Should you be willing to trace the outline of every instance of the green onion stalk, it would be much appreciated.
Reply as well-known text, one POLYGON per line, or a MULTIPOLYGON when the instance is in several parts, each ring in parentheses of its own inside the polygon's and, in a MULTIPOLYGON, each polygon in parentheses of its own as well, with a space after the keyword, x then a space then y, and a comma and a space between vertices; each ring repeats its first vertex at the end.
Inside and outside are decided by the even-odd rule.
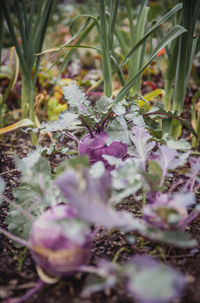
POLYGON ((34 123, 34 91, 39 68, 40 58, 35 55, 40 52, 41 52, 44 41, 47 28, 54 4, 54 0, 46 0, 42 1, 38 0, 32 0, 31 2, 23 0, 22 1, 14 0, 12 1, 14 13, 17 19, 21 43, 20 43, 16 33, 16 29, 13 22, 13 16, 7 0, 2 0, 2 8, 4 17, 6 21, 13 44, 15 47, 19 60, 22 79, 22 87, 21 104, 22 118, 29 117, 34 123))

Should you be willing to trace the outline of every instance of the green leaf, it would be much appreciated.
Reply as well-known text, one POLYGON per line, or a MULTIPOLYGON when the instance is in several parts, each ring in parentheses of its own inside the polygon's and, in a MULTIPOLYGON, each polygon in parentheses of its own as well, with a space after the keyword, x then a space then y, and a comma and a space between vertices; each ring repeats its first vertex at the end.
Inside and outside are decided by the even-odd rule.
POLYGON ((166 21, 182 8, 182 3, 180 3, 175 6, 165 15, 152 26, 145 34, 134 46, 127 55, 123 61, 120 65, 121 66, 123 66, 129 59, 140 46, 143 45, 146 40, 153 32, 154 31, 158 28, 159 28, 160 25, 166 21))
POLYGON ((133 85, 133 84, 135 81, 145 69, 154 59, 157 55, 160 50, 176 38, 186 31, 184 28, 178 25, 176 25, 166 34, 155 49, 149 60, 147 62, 129 81, 121 90, 117 96, 115 100, 116 105, 121 100, 126 96, 126 95, 133 85))
POLYGON ((178 115, 177 112, 169 111, 165 110, 163 106, 163 104, 157 103, 155 104, 155 108, 153 108, 148 112, 143 115, 144 116, 155 115, 153 116, 162 118, 164 116, 169 118, 174 119, 178 121, 186 127, 196 138, 198 137, 190 122, 186 120, 185 120, 178 115))
POLYGON ((129 134, 129 133, 125 119, 124 119, 122 115, 121 117, 117 117, 110 123, 106 129, 106 133, 108 133, 109 137, 106 143, 108 145, 110 145, 113 141, 117 141, 122 142, 128 144, 130 143, 129 134))
MULTIPOLYGON (((17 167, 21 170, 22 174, 22 183, 18 187, 13 190, 13 194, 15 202, 35 219, 40 215, 49 207, 55 205, 61 201, 59 190, 54 186, 53 182, 53 178, 51 174, 51 170, 48 161, 44 158, 40 157, 37 162, 37 157, 33 152, 30 156, 31 160, 31 166, 28 161, 16 160, 17 167)), ((8 224, 8 230, 13 234, 25 240, 28 240, 29 235, 32 224, 20 211, 12 206, 10 206, 8 215, 6 219, 6 224, 8 224)))
POLYGON ((32 130, 36 132, 39 130, 43 132, 50 132, 61 131, 66 130, 69 126, 80 124, 80 123, 78 120, 78 115, 72 113, 67 110, 60 113, 57 120, 54 121, 49 123, 43 122, 42 123, 40 127, 36 129, 34 129, 32 130))
POLYGON ((169 148, 183 151, 187 151, 191 150, 191 146, 189 142, 188 142, 183 138, 179 139, 181 140, 175 141, 169 134, 165 134, 162 138, 164 140, 166 144, 169 148))
POLYGON ((0 203, 1 205, 2 195, 3 193, 5 188, 5 184, 4 180, 0 177, 0 203))
POLYGON ((153 240, 166 243, 167 244, 172 244, 175 246, 183 248, 189 248, 193 247, 197 245, 197 241, 191 237, 188 233, 183 230, 178 230, 174 231, 172 230, 166 231, 162 231, 155 228, 147 228, 145 232, 142 234, 153 240))

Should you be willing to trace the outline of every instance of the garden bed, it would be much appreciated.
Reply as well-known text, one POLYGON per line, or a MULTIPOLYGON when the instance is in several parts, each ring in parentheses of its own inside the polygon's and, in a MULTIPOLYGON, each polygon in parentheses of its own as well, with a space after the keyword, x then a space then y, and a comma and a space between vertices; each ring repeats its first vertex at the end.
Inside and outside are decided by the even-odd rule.
MULTIPOLYGON (((119 263, 123 263, 129 260, 133 254, 149 254, 179 269, 186 274, 187 282, 187 286, 184 292, 182 299, 176 302, 185 303, 199 303, 200 299, 200 291, 199 287, 200 281, 200 219, 198 216, 188 228, 189 233, 197 239, 199 245, 191 249, 184 249, 176 248, 170 245, 160 245, 147 240, 143 241, 140 236, 135 244, 130 245, 122 233, 116 231, 109 235, 104 229, 99 231, 96 239, 92 245, 92 265, 99 258, 104 258, 110 261, 121 251, 118 258, 119 263)), ((0 235, 0 297, 2 301, 9 297, 19 297, 35 286, 38 280, 38 276, 35 268, 35 264, 31 257, 29 252, 25 249, 17 250, 5 236, 0 235)), ((78 302, 93 303, 126 303, 137 302, 127 296, 126 290, 119 286, 116 288, 95 294, 88 298, 82 298, 80 294, 85 283, 93 279, 90 275, 78 273, 73 277, 66 278, 54 285, 47 285, 26 302, 48 303, 61 302, 80 303, 78 302)), ((20 172, 16 169, 13 157, 15 149, 20 158, 26 156, 31 146, 31 141, 29 135, 11 133, 4 141, 1 141, 1 175, 6 183, 6 189, 5 194, 8 198, 12 198, 12 191, 20 182, 20 172)), ((133 199, 130 198, 125 202, 117 207, 120 209, 125 209, 135 214, 138 212, 133 199)), ((8 210, 8 206, 5 201, 1 207, 0 214, 1 226, 5 227, 4 220, 8 210)), ((63 160, 63 156, 57 154, 50 159, 51 167, 55 167, 63 160)))

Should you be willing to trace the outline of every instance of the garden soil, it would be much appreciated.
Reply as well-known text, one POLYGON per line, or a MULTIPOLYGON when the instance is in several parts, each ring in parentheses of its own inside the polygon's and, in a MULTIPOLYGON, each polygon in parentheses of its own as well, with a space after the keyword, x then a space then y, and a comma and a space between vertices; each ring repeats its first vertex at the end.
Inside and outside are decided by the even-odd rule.
MULTIPOLYGON (((192 236, 196 238, 198 242, 198 246, 192 249, 178 249, 172 246, 151 242, 138 237, 136 242, 132 245, 128 244, 122 233, 116 232, 109 234, 103 229, 99 231, 92 247, 92 255, 91 264, 95 264, 95 261, 99 258, 104 258, 111 261, 121 248, 125 248, 119 256, 118 261, 121 263, 128 261, 134 254, 149 254, 166 263, 171 264, 176 268, 184 272, 187 278, 187 286, 183 295, 182 299, 174 301, 177 303, 200 303, 200 216, 187 228, 192 236)), ((8 297, 17 298, 23 295, 37 284, 39 279, 37 275, 34 263, 29 253, 25 249, 17 250, 9 239, 0 233, 0 302, 6 302, 8 297)), ((90 275, 77 273, 74 277, 70 277, 62 280, 56 284, 44 286, 39 292, 26 301, 28 303, 109 303, 138 303, 126 295, 128 294, 121 284, 110 291, 110 288, 103 292, 95 294, 88 298, 81 298, 81 291, 86 283, 92 282, 94 278, 90 275)), ((30 139, 28 135, 12 133, 13 134, 6 135, 0 143, 0 174, 6 183, 6 188, 5 195, 12 200, 12 189, 19 185, 21 176, 14 163, 13 156, 16 152, 21 158, 26 156, 31 145, 30 139)), ((138 214, 136 202, 129 198, 125 203, 120 205, 119 208, 138 214)), ((6 227, 4 221, 8 210, 8 206, 4 201, 0 208, 0 226, 6 227)), ((57 154, 50 157, 50 161, 52 169, 56 166, 63 160, 63 156, 57 154)))

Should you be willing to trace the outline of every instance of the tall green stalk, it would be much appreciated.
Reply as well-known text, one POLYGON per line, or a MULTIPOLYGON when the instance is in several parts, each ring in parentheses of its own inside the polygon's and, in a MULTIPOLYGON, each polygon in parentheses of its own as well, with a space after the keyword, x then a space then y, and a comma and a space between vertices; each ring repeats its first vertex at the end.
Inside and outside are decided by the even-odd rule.
POLYGON ((35 58, 37 53, 41 52, 46 32, 48 26, 48 22, 52 11, 55 0, 44 0, 42 1, 38 0, 26 1, 28 2, 23 1, 13 0, 13 7, 18 21, 19 31, 20 36, 22 43, 20 44, 16 34, 12 18, 12 14, 7 0, 2 0, 2 7, 3 13, 7 23, 9 31, 19 59, 22 78, 22 92, 21 101, 22 119, 28 116, 34 123, 34 90, 38 72, 40 59, 39 57, 35 58))
POLYGON ((175 78, 173 100, 173 104, 172 108, 180 114, 182 112, 186 90, 188 85, 189 77, 191 70, 192 64, 194 57, 198 38, 194 38, 194 32, 197 20, 199 16, 200 10, 200 0, 183 0, 182 19, 181 24, 187 31, 179 38, 178 53, 175 78))
MULTIPOLYGON (((147 19, 149 8, 150 7, 146 6, 147 1, 145 0, 143 2, 140 8, 139 16, 138 17, 136 26, 134 29, 133 22, 133 18, 131 12, 132 12, 131 7, 130 0, 125 0, 126 8, 129 21, 130 33, 130 47, 134 47, 139 40, 144 36, 147 19)), ((132 58, 132 65, 134 69, 134 75, 141 68, 144 62, 144 51, 145 43, 142 44, 137 50, 132 58)), ((142 78, 142 74, 134 81, 132 89, 134 94, 140 94, 142 78)))
POLYGON ((99 31, 101 44, 102 52, 102 65, 104 81, 104 92, 105 96, 110 97, 112 94, 112 75, 111 56, 111 52, 109 49, 108 31, 106 19, 106 12, 105 1, 103 0, 99 0, 100 20, 99 31))

